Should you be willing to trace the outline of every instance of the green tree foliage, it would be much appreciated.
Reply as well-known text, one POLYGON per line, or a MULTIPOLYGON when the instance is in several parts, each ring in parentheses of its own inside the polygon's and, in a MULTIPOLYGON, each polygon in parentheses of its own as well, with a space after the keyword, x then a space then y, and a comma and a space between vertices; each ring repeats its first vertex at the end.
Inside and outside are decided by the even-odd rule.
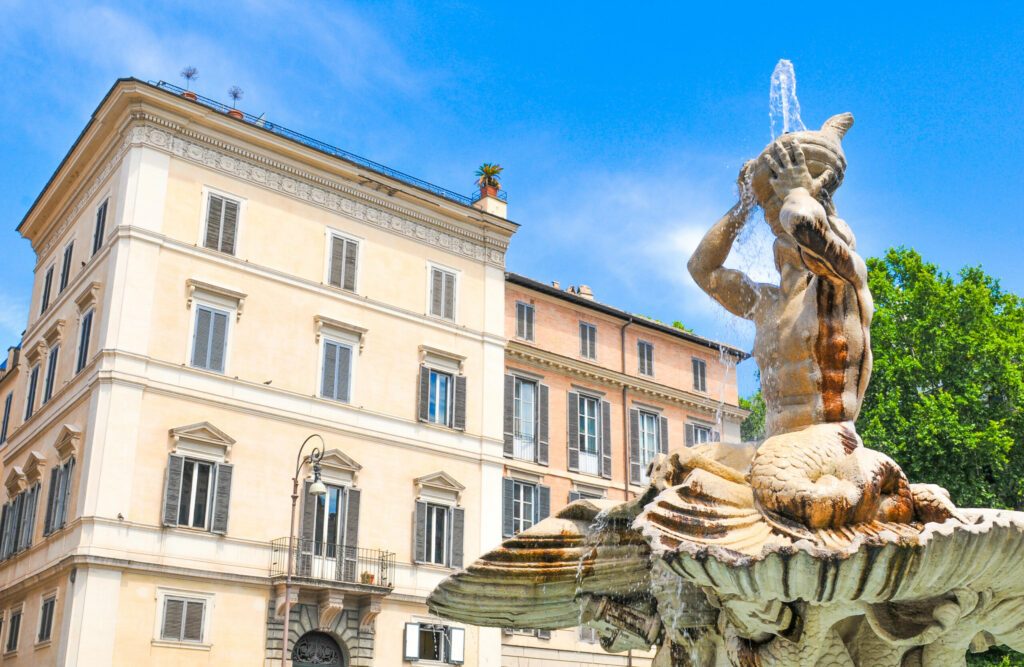
POLYGON ((958 506, 1024 509, 1024 299, 1002 290, 997 280, 985 274, 979 266, 961 269, 957 280, 923 260, 916 251, 896 247, 881 258, 868 259, 870 287, 877 307, 871 330, 874 371, 857 426, 866 445, 889 454, 903 467, 911 481, 937 483, 948 489, 958 506))
POLYGON ((765 404, 760 390, 759 390, 749 398, 740 398, 740 407, 751 411, 751 413, 744 421, 741 425, 741 438, 743 442, 754 441, 761 441, 765 436, 765 404))

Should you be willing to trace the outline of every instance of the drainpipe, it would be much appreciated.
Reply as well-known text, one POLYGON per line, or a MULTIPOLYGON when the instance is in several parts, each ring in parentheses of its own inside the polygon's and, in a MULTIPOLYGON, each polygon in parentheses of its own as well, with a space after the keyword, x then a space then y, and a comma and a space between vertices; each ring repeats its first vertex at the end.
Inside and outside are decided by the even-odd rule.
MULTIPOLYGON (((629 449, 629 410, 627 401, 628 399, 628 386, 624 383, 622 389, 622 400, 624 447, 624 498, 629 501, 629 476, 630 472, 629 449)), ((626 376, 626 329, 634 322, 634 318, 631 316, 620 329, 621 367, 622 374, 626 376)))

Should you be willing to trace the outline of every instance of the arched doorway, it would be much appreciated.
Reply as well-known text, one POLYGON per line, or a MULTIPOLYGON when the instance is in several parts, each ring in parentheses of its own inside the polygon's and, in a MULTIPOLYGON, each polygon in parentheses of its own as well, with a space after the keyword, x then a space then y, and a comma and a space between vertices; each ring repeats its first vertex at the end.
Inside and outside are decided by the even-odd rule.
POLYGON ((346 667, 346 662, 342 651, 336 641, 330 636, 324 632, 311 631, 301 636, 292 649, 292 661, 294 667, 346 667))

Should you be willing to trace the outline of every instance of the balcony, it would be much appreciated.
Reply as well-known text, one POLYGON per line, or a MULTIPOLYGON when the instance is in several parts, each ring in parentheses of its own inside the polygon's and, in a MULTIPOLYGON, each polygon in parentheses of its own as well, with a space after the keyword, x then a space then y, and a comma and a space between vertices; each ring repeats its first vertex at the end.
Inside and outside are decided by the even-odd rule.
POLYGON ((317 605, 320 627, 330 627, 343 609, 358 609, 360 630, 368 632, 372 631, 375 618, 380 611, 382 599, 391 593, 395 585, 396 557, 394 553, 382 550, 340 546, 318 541, 297 538, 293 540, 291 583, 290 590, 286 585, 288 570, 288 537, 271 541, 271 554, 270 579, 277 592, 277 608, 279 617, 283 612, 286 595, 290 595, 292 607, 301 602, 317 605))

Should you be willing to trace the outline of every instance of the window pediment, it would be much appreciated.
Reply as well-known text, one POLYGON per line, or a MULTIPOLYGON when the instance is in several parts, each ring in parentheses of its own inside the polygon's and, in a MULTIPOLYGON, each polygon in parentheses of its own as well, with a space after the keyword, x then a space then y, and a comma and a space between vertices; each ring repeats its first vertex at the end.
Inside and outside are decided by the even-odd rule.
POLYGON ((27 488, 28 484, 27 477, 21 466, 12 466, 11 470, 5 480, 5 485, 8 493, 8 497, 12 498, 27 488))
POLYGON ((77 454, 82 433, 79 429, 71 425, 65 424, 58 435, 57 439, 54 446, 61 460, 64 460, 77 454))
POLYGON ((420 363, 434 366, 461 374, 466 357, 455 353, 425 345, 419 345, 420 363))
POLYGON ((39 481, 42 475, 42 471, 46 464, 46 458, 42 453, 32 450, 28 455, 23 470, 27 485, 33 484, 39 481))
POLYGON ((64 330, 66 325, 66 320, 62 319, 57 319, 51 326, 44 335, 43 339, 46 343, 48 347, 52 348, 59 344, 63 339, 64 330))
POLYGON ((449 474, 443 471, 440 471, 414 479, 418 494, 421 498, 447 500, 458 504, 465 487, 449 474))
POLYGON ((34 345, 28 348, 25 353, 26 360, 28 361, 30 366, 34 366, 40 362, 46 354, 48 347, 44 341, 40 340, 34 345))
POLYGON ((101 287, 101 283, 97 281, 93 281, 84 288, 75 299, 76 305, 80 313, 83 313, 91 307, 93 307, 97 304, 101 287))
POLYGON ((323 335, 334 336, 339 338, 357 341, 360 353, 364 351, 365 343, 365 335, 368 330, 362 327, 337 320, 320 315, 316 315, 314 318, 316 333, 315 341, 319 343, 323 335))
POLYGON ((321 472, 324 482, 346 485, 354 485, 357 472, 361 470, 362 466, 345 453, 338 449, 333 449, 324 452, 320 460, 321 472))
POLYGON ((206 421, 179 427, 170 430, 174 451, 183 454, 198 456, 203 458, 227 461, 230 457, 231 448, 237 442, 221 430, 206 421))
POLYGON ((241 318, 247 294, 208 283, 192 279, 186 279, 186 302, 187 308, 191 309, 194 299, 201 299, 235 310, 236 320, 241 318))

